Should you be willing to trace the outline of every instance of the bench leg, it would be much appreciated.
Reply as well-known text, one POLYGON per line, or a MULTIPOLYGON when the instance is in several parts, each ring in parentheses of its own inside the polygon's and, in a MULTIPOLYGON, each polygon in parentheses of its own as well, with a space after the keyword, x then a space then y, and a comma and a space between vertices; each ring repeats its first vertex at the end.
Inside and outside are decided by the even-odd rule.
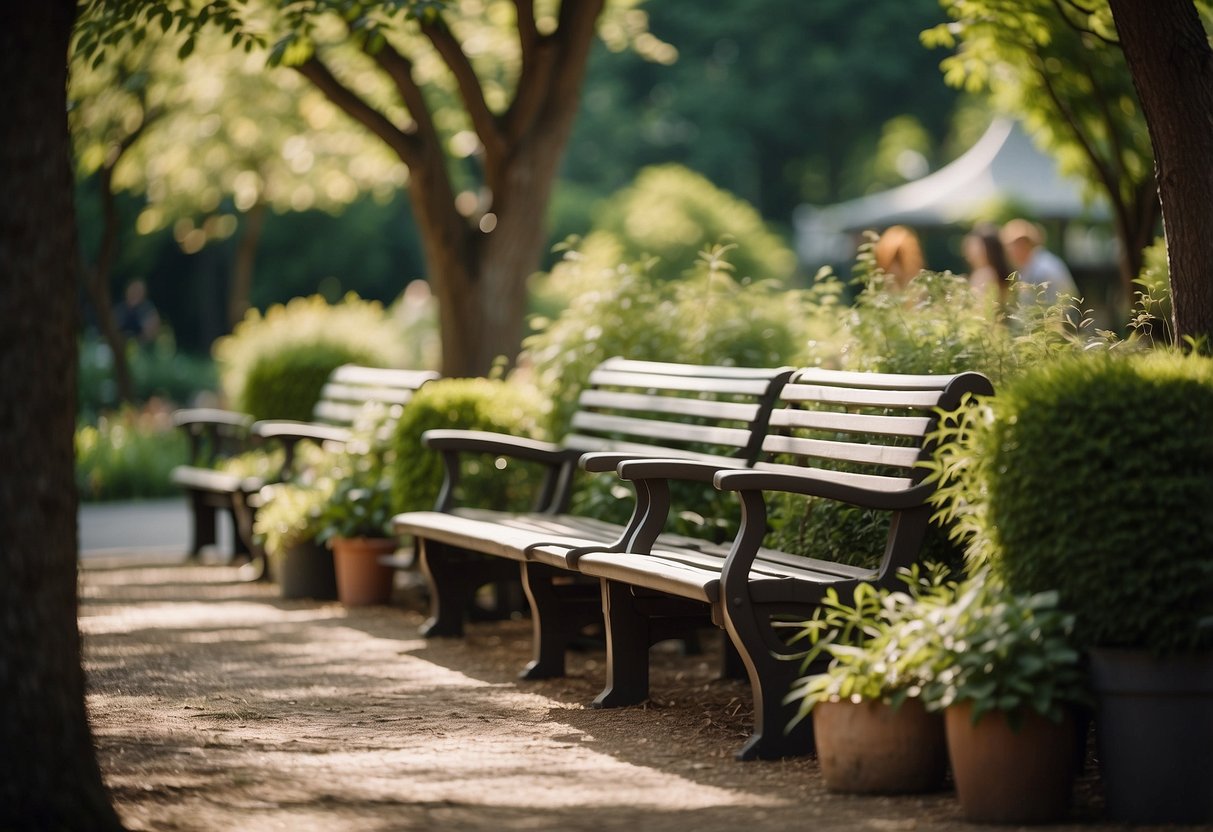
POLYGON ((425 637, 462 636, 471 605, 480 587, 496 582, 517 584, 520 579, 520 563, 509 559, 487 556, 428 540, 418 538, 419 562, 429 590, 430 615, 419 631, 425 637))
POLYGON ((469 590, 459 560, 449 548, 436 542, 418 539, 419 561, 429 589, 430 615, 420 628, 420 634, 425 637, 461 637, 464 633, 464 614, 474 588, 469 590))
POLYGON ((738 760, 769 759, 810 754, 814 749, 811 719, 804 719, 789 733, 786 728, 798 710, 798 703, 785 704, 783 700, 795 679, 800 675, 800 662, 784 659, 773 653, 760 638, 746 645, 731 627, 729 632, 751 683, 754 709, 754 730, 750 738, 735 755, 738 760))
POLYGON ((602 604, 606 627, 607 653, 607 675, 606 686, 592 704, 596 708, 620 707, 640 703, 649 697, 649 670, 650 618, 638 610, 629 585, 602 579, 602 604))
POLYGON ((215 544, 217 538, 216 527, 217 518, 215 506, 208 502, 206 495, 196 491, 192 491, 189 496, 192 516, 192 531, 190 548, 188 554, 188 559, 197 559, 203 548, 215 544))
POLYGON ((557 579, 571 579, 571 573, 539 563, 527 562, 522 564, 522 580, 530 607, 533 630, 533 658, 519 676, 524 679, 540 679, 564 676, 567 649, 586 625, 603 622, 600 591, 591 584, 580 582, 557 586, 557 579))

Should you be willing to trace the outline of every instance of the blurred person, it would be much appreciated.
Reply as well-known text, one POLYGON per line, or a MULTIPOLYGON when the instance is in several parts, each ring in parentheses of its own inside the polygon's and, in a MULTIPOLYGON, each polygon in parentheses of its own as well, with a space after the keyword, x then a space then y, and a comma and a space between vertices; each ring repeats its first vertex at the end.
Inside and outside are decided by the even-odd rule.
POLYGON ((984 299, 992 299, 1000 306, 1007 304, 1009 289, 1008 276, 1011 271, 1000 237, 998 227, 991 223, 979 223, 963 238, 962 253, 970 268, 969 278, 970 286, 976 295, 984 299))
POLYGON ((999 235, 1011 266, 1018 271, 1018 284, 1034 290, 1043 290, 1040 296, 1044 302, 1051 305, 1063 294, 1078 298, 1078 290, 1069 269, 1061 259, 1044 247, 1044 233, 1039 226, 1024 219, 1013 219, 1003 226, 999 235))
POLYGON ((873 253, 877 267, 893 278, 899 289, 905 289, 913 278, 926 267, 921 246, 917 234, 910 228, 900 225, 895 225, 888 228, 878 239, 873 249, 873 253))
POLYGON ((160 320, 158 312, 147 297, 145 282, 136 278, 127 285, 122 301, 115 306, 114 311, 115 326, 128 338, 143 344, 151 343, 159 332, 160 320))

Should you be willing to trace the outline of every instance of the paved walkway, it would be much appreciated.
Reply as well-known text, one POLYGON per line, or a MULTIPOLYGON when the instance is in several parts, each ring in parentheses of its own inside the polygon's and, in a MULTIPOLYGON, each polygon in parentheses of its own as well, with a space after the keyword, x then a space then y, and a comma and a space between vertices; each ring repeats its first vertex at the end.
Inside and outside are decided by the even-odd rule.
MULTIPOLYGON (((189 543, 190 517, 187 501, 182 497, 157 500, 82 503, 78 515, 81 559, 136 555, 146 559, 170 561, 184 559, 189 543)), ((215 552, 230 552, 233 531, 229 522, 220 522, 219 544, 215 552)))

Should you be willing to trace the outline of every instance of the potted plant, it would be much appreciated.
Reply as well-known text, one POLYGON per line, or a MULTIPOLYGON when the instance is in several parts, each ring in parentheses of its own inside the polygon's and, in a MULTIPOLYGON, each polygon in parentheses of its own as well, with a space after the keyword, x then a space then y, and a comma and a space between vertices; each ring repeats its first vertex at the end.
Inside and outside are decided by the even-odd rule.
POLYGON ((387 471, 393 455, 379 425, 368 425, 345 443, 341 451, 334 456, 330 473, 332 487, 327 500, 319 512, 319 540, 327 542, 332 551, 339 600, 348 606, 383 604, 390 600, 396 570, 380 562, 382 558, 395 552, 399 542, 390 532, 390 522, 395 513, 387 471))
POLYGON ((324 480, 307 485, 284 483, 266 486, 259 495, 263 502, 254 520, 254 533, 270 562, 270 571, 279 585, 282 597, 286 599, 305 598, 333 601, 337 596, 333 558, 319 537, 324 526, 322 514, 330 499, 331 481, 324 480))
POLYGON ((807 673, 795 682, 785 701, 801 703, 792 725, 811 715, 818 760, 827 789, 838 792, 891 794, 925 792, 942 788, 947 771, 943 721, 937 714, 928 713, 919 697, 924 679, 923 652, 912 611, 917 610, 916 601, 942 592, 946 571, 940 567, 921 579, 917 572, 905 576, 908 592, 892 592, 864 583, 856 587, 851 604, 844 603, 832 587, 810 621, 805 622, 795 639, 807 639, 812 645, 802 660, 807 673), (820 667, 827 655, 828 666, 820 667))
POLYGON ((918 603, 919 639, 931 668, 920 694, 928 709, 944 711, 949 761, 963 813, 970 821, 1004 823, 1041 823, 1063 818, 1070 802, 1079 738, 1075 710, 1087 700, 1086 678, 1079 652, 1069 643, 1074 617, 1058 609, 1056 592, 1016 597, 981 569, 972 579, 918 603))
POLYGON ((1213 408, 1213 360, 1166 352, 1123 357, 1095 354, 1039 366, 1003 387, 977 414, 944 423, 938 473, 946 482, 935 498, 972 533, 970 552, 987 562, 1015 593, 1055 590, 1063 607, 1075 614, 1074 640, 1090 657, 1099 763, 1110 817, 1123 822, 1213 822, 1213 538, 1213 434, 1207 423, 1213 408))

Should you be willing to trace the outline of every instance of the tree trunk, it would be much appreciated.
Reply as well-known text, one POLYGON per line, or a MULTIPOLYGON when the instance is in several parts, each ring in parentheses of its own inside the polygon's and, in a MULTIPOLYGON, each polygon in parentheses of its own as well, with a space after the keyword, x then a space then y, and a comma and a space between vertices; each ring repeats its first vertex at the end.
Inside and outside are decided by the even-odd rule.
POLYGON ((1213 165, 1213 53, 1192 0, 1109 0, 1126 60, 1141 104, 1155 152, 1156 175, 1168 252, 1176 337, 1208 338, 1202 350, 1209 351, 1213 343, 1213 165))
POLYGON ((0 607, 0 830, 85 830, 120 829, 100 777, 85 710, 76 596, 77 502, 73 471, 73 437, 76 389, 75 333, 78 315, 74 300, 78 260, 66 115, 67 50, 76 4, 71 0, 8 4, 0 17, 0 112, 0 170, 7 192, 0 204, 0 374, 5 383, 0 403, 0 607))
POLYGON ((255 260, 264 225, 267 208, 265 201, 258 199, 246 214, 245 230, 238 243, 235 252, 228 298, 228 326, 231 331, 241 322, 250 306, 251 291, 255 267, 255 260))

